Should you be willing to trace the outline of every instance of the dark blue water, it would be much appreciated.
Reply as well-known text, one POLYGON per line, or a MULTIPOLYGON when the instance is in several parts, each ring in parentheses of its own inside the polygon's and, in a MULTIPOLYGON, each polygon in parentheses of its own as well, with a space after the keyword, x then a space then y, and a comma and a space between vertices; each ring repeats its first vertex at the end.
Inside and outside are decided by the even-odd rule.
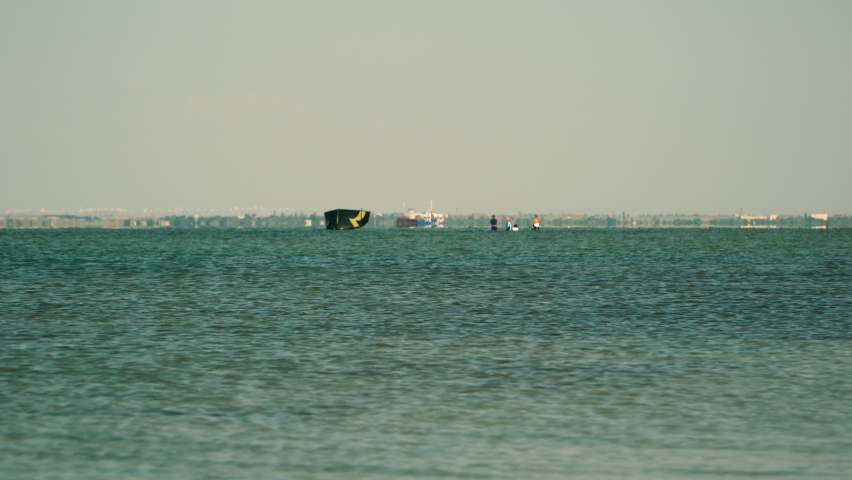
POLYGON ((377 230, 345 232, 310 230, 206 230, 184 231, 37 230, 0 232, 0 473, 2 479, 249 478, 256 479, 445 478, 850 478, 852 474, 852 230, 560 230, 518 232, 377 230))

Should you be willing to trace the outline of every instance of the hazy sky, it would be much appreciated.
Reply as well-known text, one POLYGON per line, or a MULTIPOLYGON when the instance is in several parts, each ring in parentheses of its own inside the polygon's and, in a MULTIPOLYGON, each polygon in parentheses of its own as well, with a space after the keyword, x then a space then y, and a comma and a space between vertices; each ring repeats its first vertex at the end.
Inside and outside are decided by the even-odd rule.
POLYGON ((78 207, 165 208, 289 207, 300 211, 345 207, 401 212, 402 205, 450 212, 723 213, 852 213, 852 3, 848 1, 622 1, 554 2, 442 1, 339 2, 231 1, 21 1, 2 2, 0 15, 0 212, 27 207, 67 211, 78 207))

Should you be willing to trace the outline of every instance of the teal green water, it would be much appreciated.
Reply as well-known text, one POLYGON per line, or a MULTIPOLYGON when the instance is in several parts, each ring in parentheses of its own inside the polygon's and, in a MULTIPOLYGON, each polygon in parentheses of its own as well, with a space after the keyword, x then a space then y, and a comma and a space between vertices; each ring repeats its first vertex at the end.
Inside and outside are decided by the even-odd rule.
POLYGON ((0 470, 4 479, 211 479, 492 478, 496 479, 725 478, 851 478, 852 470, 852 230, 547 230, 539 232, 246 230, 168 231, 0 231, 0 470))

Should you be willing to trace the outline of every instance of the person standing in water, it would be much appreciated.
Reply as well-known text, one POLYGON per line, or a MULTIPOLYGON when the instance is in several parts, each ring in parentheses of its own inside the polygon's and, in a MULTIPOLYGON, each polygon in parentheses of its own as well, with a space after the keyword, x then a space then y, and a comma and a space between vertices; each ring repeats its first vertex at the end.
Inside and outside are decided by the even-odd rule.
POLYGON ((506 217, 506 223, 505 225, 506 231, 511 231, 512 227, 512 224, 510 220, 510 217, 506 217))
POLYGON ((541 221, 540 217, 536 214, 533 221, 533 227, 535 231, 538 231, 540 229, 540 225, 541 221))
POLYGON ((492 215, 492 218, 490 219, 491 231, 497 231, 497 224, 496 215, 492 215))

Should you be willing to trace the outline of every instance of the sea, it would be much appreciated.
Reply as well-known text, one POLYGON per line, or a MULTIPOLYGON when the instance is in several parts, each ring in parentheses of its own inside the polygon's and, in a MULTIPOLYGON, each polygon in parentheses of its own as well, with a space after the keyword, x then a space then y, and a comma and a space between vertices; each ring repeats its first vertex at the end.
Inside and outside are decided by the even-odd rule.
POLYGON ((557 229, 513 232, 480 230, 399 230, 367 228, 353 231, 244 229, 0 230, 0 479, 724 479, 755 478, 852 479, 852 230, 647 229, 557 229))

